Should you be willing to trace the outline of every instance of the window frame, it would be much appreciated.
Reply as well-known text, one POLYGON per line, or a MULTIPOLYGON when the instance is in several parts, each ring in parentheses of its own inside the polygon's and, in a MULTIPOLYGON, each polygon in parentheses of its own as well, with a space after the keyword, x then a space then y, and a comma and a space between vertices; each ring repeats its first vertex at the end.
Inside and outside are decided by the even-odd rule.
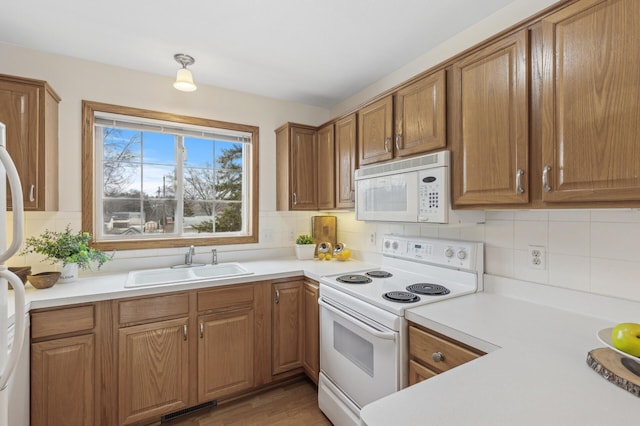
POLYGON ((248 179, 247 210, 247 235, 217 236, 206 235, 201 237, 189 236, 158 238, 133 239, 129 238, 121 240, 113 239, 98 241, 92 241, 91 246, 101 250, 119 250, 150 249, 180 247, 191 245, 202 246, 257 243, 259 232, 259 169, 258 165, 259 151, 259 127, 182 115, 83 100, 82 107, 82 230, 96 235, 96 196, 95 185, 96 174, 95 167, 96 155, 94 139, 94 119, 96 113, 108 113, 175 123, 211 127, 228 130, 241 131, 251 134, 251 149, 249 163, 250 175, 248 179))

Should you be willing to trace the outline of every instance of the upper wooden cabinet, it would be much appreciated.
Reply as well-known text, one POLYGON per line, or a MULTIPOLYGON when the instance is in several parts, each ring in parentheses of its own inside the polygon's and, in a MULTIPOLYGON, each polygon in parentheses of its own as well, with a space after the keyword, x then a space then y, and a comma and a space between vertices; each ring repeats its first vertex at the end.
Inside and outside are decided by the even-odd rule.
POLYGON ((318 209, 333 209, 335 206, 335 162, 334 133, 334 125, 330 124, 320 128, 317 132, 317 160, 318 164, 317 179, 317 195, 318 199, 317 204, 318 209))
POLYGON ((529 202, 528 178, 528 31, 523 30, 499 40, 454 63, 451 82, 452 102, 450 107, 451 145, 453 153, 453 205, 521 204, 529 202))
POLYGON ((395 127, 396 131, 394 143, 395 156, 405 156, 418 154, 446 147, 446 70, 439 71, 400 89, 395 95, 395 127))
MULTIPOLYGON (((6 139, 7 149, 15 164, 21 180, 25 210, 58 210, 58 105, 60 98, 46 82, 4 75, 0 75, 0 121, 6 125, 6 139)), ((8 207, 12 205, 8 195, 8 207)))
POLYGON ((316 128, 299 124, 287 123, 276 130, 276 159, 278 167, 276 169, 276 193, 278 210, 316 210, 318 206, 317 201, 317 137, 316 128))
POLYGON ((335 177, 336 197, 335 208, 355 208, 355 190, 354 173, 357 167, 356 144, 356 114, 354 113, 336 122, 335 127, 335 177))
POLYGON ((364 165, 392 159, 394 155, 393 150, 393 97, 389 95, 365 107, 358 111, 358 145, 359 165, 364 165))
POLYGON ((637 18, 640 14, 640 2, 636 0, 581 0, 543 19, 542 24, 542 60, 544 65, 542 73, 542 200, 546 202, 623 201, 640 200, 640 144, 637 139, 640 132, 640 31, 637 18))

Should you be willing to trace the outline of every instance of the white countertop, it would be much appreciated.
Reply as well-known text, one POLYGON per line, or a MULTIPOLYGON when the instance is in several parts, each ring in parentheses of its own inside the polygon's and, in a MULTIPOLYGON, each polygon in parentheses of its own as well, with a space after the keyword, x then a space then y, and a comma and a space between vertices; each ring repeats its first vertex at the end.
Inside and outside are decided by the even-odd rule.
MULTIPOLYGON (((274 258, 239 262, 246 268, 254 274, 231 278, 185 282, 181 283, 130 288, 125 288, 128 272, 121 273, 95 274, 79 278, 77 282, 57 284, 50 288, 38 290, 29 284, 25 286, 27 306, 28 310, 122 298, 187 290, 232 284, 275 279, 301 275, 317 280, 322 276, 327 275, 351 272, 374 267, 374 265, 351 259, 347 261, 341 261, 333 260, 329 261, 311 260, 300 261, 293 257, 288 258, 274 258)), ((13 303, 13 292, 9 290, 9 324, 13 323, 14 308, 13 303)))
MULTIPOLYGON (((530 302, 490 292, 484 292, 417 307, 406 312, 408 319, 477 348, 488 351, 487 355, 365 406, 360 414, 368 426, 411 425, 617 425, 640 423, 640 399, 608 382, 592 370, 586 363, 587 353, 592 349, 603 346, 596 338, 596 331, 614 325, 609 315, 599 318, 530 302)), ((629 313, 629 302, 621 301, 625 305, 621 312, 629 313)), ((629 320, 637 321, 640 310, 639 304, 635 316, 629 320)))

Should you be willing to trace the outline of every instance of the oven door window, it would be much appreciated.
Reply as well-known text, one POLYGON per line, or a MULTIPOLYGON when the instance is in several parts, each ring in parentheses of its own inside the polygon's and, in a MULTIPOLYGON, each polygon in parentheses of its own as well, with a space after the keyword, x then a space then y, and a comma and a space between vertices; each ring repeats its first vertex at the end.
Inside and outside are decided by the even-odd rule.
POLYGON ((375 376, 374 375, 373 363, 374 359, 374 347, 372 343, 354 333, 339 323, 334 321, 334 350, 338 352, 371 377, 375 376))
POLYGON ((333 307, 329 308, 322 306, 320 313, 321 326, 320 363, 322 372, 345 394, 360 408, 373 401, 399 390, 400 382, 400 345, 398 333, 388 330, 374 329, 369 325, 363 323, 357 319, 347 317, 342 313, 333 312, 333 307))

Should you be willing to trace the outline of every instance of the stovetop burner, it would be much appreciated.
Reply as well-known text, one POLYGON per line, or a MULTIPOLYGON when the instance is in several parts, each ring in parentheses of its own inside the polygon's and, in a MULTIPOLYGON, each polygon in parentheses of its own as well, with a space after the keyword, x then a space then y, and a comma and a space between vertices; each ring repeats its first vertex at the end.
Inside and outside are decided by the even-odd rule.
POLYGON ((417 283, 406 287, 406 290, 410 292, 425 295, 445 295, 450 293, 450 290, 443 286, 435 284, 429 283, 417 283))
POLYGON ((336 278, 337 281, 348 284, 364 284, 371 283, 372 279, 366 276, 362 275, 352 274, 354 275, 344 275, 336 278))
POLYGON ((419 301, 420 297, 415 294, 409 292, 399 291, 393 291, 384 293, 383 298, 390 301, 402 303, 411 303, 419 301))
POLYGON ((365 275, 375 278, 388 278, 394 276, 391 273, 383 270, 373 270, 375 271, 370 271, 365 273, 365 275))

